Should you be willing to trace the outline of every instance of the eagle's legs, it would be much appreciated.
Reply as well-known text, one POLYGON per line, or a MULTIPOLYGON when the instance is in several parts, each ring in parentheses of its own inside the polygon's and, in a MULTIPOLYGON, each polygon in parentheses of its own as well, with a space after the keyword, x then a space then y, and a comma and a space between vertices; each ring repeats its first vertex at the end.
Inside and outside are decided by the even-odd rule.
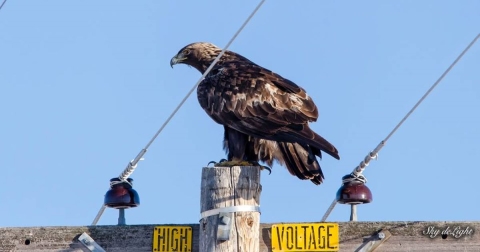
POLYGON ((259 166, 260 168, 260 170, 268 170, 270 175, 272 170, 270 167, 261 165, 256 161, 235 160, 231 160, 229 161, 225 159, 221 159, 219 162, 211 161, 209 162, 207 166, 211 164, 213 164, 214 167, 224 167, 243 166, 259 166))

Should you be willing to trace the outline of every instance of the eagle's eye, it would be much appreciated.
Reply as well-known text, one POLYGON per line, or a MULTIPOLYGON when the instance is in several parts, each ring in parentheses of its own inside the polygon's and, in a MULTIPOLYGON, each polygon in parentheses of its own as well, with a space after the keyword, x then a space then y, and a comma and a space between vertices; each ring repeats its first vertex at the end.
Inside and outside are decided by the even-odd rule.
POLYGON ((185 49, 182 54, 185 56, 189 55, 190 54, 190 50, 189 49, 185 49))

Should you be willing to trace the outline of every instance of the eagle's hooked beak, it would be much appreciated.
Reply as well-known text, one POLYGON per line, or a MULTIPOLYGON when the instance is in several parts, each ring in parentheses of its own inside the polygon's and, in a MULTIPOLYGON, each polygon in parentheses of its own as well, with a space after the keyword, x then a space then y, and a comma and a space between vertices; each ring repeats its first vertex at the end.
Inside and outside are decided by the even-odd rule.
POLYGON ((184 55, 182 55, 181 53, 176 55, 171 59, 170 64, 170 65, 173 69, 173 65, 180 63, 183 63, 181 62, 187 58, 182 56, 184 55))

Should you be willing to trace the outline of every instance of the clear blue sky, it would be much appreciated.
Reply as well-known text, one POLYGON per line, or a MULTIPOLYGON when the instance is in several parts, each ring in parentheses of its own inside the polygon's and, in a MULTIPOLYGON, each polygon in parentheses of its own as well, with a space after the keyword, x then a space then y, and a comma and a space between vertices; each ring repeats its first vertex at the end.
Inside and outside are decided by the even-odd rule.
MULTIPOLYGON (((2 120, 0 139, 3 178, 0 188, 0 226, 34 226, 87 225, 91 223, 102 203, 110 178, 116 177, 145 145, 201 75, 195 69, 180 65, 171 70, 169 60, 184 45, 197 41, 209 41, 223 48, 259 1, 180 1, 31 1, 8 1, 0 13, 0 109, 2 120)), ((350 172, 391 130, 480 30, 480 1, 290 1, 268 0, 232 45, 231 49, 293 81, 307 90, 319 107, 320 117, 311 127, 337 146, 341 156, 340 162, 326 155, 321 162, 326 178, 320 187, 293 177, 282 166, 274 165, 272 175, 262 174, 261 222, 290 222, 319 221, 332 201, 344 175, 350 172)), ((383 221, 432 220, 478 220, 478 165, 480 134, 480 44, 476 44, 383 148, 377 161, 372 162, 365 172, 374 197, 374 202, 359 207, 359 220, 383 221)), ((222 148, 223 128, 212 121, 200 107, 194 93, 154 143, 133 175, 135 188, 141 196, 141 206, 127 211, 127 224, 199 223, 201 168, 211 161, 225 157, 222 148)), ((337 204, 328 221, 346 221, 349 217, 349 207, 337 204)), ((108 208, 98 224, 117 224, 117 211, 108 208)))

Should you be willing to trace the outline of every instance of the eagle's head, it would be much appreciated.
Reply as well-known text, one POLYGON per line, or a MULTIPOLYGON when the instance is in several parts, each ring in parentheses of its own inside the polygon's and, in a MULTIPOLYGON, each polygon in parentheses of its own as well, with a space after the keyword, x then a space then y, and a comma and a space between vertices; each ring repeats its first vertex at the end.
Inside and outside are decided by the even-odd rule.
POLYGON ((176 64, 185 64, 194 67, 202 73, 204 73, 208 67, 220 53, 223 50, 213 44, 206 42, 195 42, 197 43, 192 43, 180 49, 178 53, 171 59, 170 64, 172 68, 176 64))

